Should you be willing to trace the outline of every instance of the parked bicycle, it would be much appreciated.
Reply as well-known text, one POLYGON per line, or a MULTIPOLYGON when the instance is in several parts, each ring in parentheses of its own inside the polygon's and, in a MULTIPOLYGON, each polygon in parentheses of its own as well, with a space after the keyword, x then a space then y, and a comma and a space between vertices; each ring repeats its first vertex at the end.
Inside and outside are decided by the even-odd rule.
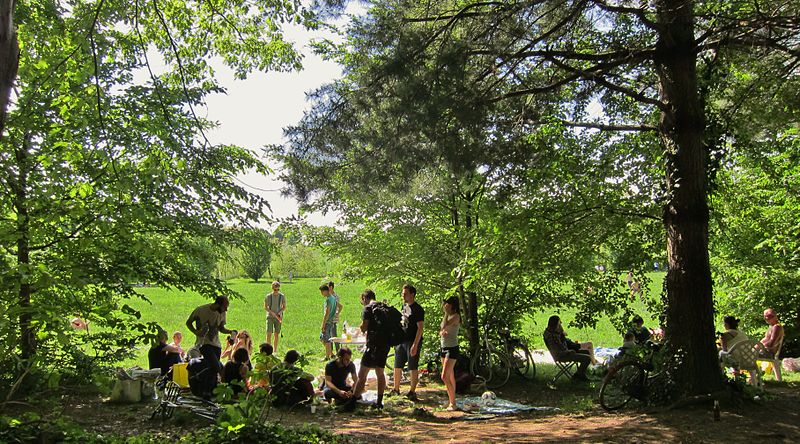
POLYGON ((530 379, 535 379, 536 373, 536 368, 534 359, 529 349, 522 339, 517 337, 512 336, 508 329, 501 330, 501 337, 504 343, 504 348, 512 369, 518 375, 530 379))
POLYGON ((663 371, 655 371, 657 367, 655 361, 656 353, 659 348, 658 344, 647 342, 644 347, 644 356, 634 356, 626 355, 617 363, 611 366, 603 380, 599 394, 599 400, 602 407, 609 411, 621 409, 633 399, 646 403, 651 393, 651 388, 657 385, 653 383, 663 375, 663 371))
POLYGON ((489 340, 486 326, 479 333, 479 345, 476 352, 471 361, 471 373, 477 377, 482 378, 485 382, 487 388, 494 389, 499 388, 506 384, 510 376, 512 366, 505 350, 494 346, 489 340))

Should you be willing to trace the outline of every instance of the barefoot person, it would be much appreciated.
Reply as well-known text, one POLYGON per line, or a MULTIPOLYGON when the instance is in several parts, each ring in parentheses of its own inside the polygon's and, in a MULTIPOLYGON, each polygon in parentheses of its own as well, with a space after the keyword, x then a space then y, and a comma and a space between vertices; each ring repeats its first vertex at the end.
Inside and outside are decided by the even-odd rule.
POLYGON ((378 395, 376 407, 383 408, 383 396, 386 384, 384 369, 390 348, 387 339, 378 329, 378 324, 374 322, 375 316, 374 311, 379 304, 376 300, 376 295, 372 290, 368 289, 361 294, 361 302, 364 306, 360 330, 366 334, 366 349, 362 357, 361 364, 357 375, 358 379, 353 390, 353 395, 345 405, 345 410, 353 410, 359 397, 363 393, 369 371, 374 369, 376 374, 378 395))
POLYGON ((419 378, 418 368, 424 327, 424 309, 415 301, 416 293, 416 288, 409 284, 405 284, 402 289, 402 295, 404 302, 402 313, 402 325, 406 336, 405 341, 395 347, 394 378, 394 387, 390 394, 400 395, 400 382, 402 378, 402 371, 407 362, 410 373, 410 387, 407 398, 413 401, 417 401, 416 389, 419 378))
POLYGON ((459 345, 458 334, 460 326, 460 318, 459 299, 454 296, 447 299, 443 302, 443 311, 444 313, 439 332, 441 349, 440 356, 442 359, 442 369, 441 378, 446 387, 448 398, 448 405, 446 410, 451 411, 456 410, 456 385, 454 368, 459 356, 459 345))
POLYGON ((274 281, 272 284, 272 292, 265 296, 264 307, 267 315, 266 322, 266 342, 272 344, 273 350, 277 351, 281 328, 283 321, 283 317, 286 306, 286 302, 285 295, 280 292, 280 282, 274 281))
POLYGON ((219 333, 230 334, 236 331, 226 328, 226 313, 229 306, 228 298, 224 296, 218 296, 213 303, 199 306, 192 312, 186 322, 186 326, 196 337, 196 343, 195 345, 203 356, 205 362, 222 377, 222 365, 220 361, 222 350, 219 338, 219 333))

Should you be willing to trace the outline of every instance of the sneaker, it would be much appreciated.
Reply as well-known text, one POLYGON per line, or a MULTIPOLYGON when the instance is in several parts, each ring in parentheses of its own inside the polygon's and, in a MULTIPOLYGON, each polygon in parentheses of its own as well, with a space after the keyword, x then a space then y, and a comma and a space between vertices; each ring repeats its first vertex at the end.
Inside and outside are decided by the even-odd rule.
POLYGON ((590 381, 588 377, 584 374, 577 374, 577 373, 571 377, 575 381, 588 382, 590 381))
POLYGON ((350 397, 346 402, 341 405, 341 410, 345 412, 352 412, 355 410, 356 406, 356 401, 357 401, 355 397, 350 397))
POLYGON ((386 395, 387 397, 400 396, 400 394, 401 394, 399 389, 391 389, 386 395))
POLYGON ((373 406, 374 409, 382 410, 384 407, 383 403, 380 403, 376 402, 373 406))
POLYGON ((414 402, 418 402, 419 400, 415 392, 411 391, 413 392, 409 392, 406 396, 406 398, 414 402))

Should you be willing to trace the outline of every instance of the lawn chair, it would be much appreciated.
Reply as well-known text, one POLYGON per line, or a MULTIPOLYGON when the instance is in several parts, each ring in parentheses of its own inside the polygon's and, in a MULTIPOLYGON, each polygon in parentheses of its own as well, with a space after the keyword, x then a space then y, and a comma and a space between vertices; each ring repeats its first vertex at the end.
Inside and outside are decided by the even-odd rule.
POLYGON ((552 350, 548 349, 553 359, 555 365, 557 369, 557 372, 551 382, 553 384, 560 378, 565 375, 568 379, 572 377, 574 373, 577 369, 578 362, 574 361, 560 361, 556 358, 556 354, 553 353, 552 350))
POLYGON ((758 387, 762 387, 761 372, 760 365, 756 362, 759 357, 759 352, 766 349, 760 342, 752 340, 747 340, 735 344, 729 351, 730 357, 735 365, 732 367, 738 370, 745 370, 750 374, 749 383, 754 386, 758 387))
POLYGON ((778 344, 777 351, 773 357, 773 358, 758 357, 757 362, 758 363, 764 362, 769 363, 774 374, 776 381, 782 381, 781 368, 782 362, 779 358, 782 349, 784 338, 782 338, 778 344))

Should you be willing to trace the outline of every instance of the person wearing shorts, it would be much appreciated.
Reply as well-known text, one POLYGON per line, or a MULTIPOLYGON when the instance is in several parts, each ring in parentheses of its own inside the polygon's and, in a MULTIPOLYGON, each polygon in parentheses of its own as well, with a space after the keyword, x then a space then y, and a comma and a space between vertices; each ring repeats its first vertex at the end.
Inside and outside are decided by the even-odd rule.
POLYGON ((366 349, 363 355, 358 373, 358 380, 353 390, 353 395, 345 405, 345 410, 354 410, 356 401, 364 391, 368 372, 374 369, 377 377, 377 390, 378 396, 376 407, 382 409, 384 392, 386 385, 386 379, 384 371, 390 347, 386 338, 381 335, 374 320, 373 310, 377 304, 375 292, 367 288, 361 295, 361 302, 364 307, 362 314, 362 322, 360 328, 362 332, 366 333, 366 349))
POLYGON ((332 345, 330 341, 333 338, 337 337, 335 319, 337 304, 335 298, 330 294, 330 290, 327 284, 324 284, 319 287, 321 294, 325 299, 324 306, 324 313, 321 325, 321 330, 320 339, 324 346, 325 352, 326 353, 325 358, 326 361, 333 359, 332 345))
POLYGON ((421 353, 422 339, 424 327, 424 310, 421 305, 415 302, 416 288, 409 284, 405 284, 402 289, 402 295, 404 302, 402 313, 402 325, 406 336, 404 342, 395 347, 394 378, 394 386, 390 394, 399 395, 403 368, 407 363, 410 374, 410 388, 406 398, 416 402, 418 399, 415 391, 419 378, 418 366, 421 353))
POLYGON ((280 335, 286 303, 285 295, 280 292, 280 282, 276 281, 272 283, 272 292, 266 295, 264 303, 264 308, 267 314, 266 321, 266 342, 271 344, 274 351, 277 351, 278 343, 280 335))
POLYGON ((442 360, 442 369, 441 378, 446 387, 448 398, 447 412, 456 410, 456 393, 455 368, 459 355, 458 336, 460 325, 460 314, 459 301, 457 297, 453 296, 443 301, 443 319, 439 330, 441 348, 440 352, 440 356, 442 360))

